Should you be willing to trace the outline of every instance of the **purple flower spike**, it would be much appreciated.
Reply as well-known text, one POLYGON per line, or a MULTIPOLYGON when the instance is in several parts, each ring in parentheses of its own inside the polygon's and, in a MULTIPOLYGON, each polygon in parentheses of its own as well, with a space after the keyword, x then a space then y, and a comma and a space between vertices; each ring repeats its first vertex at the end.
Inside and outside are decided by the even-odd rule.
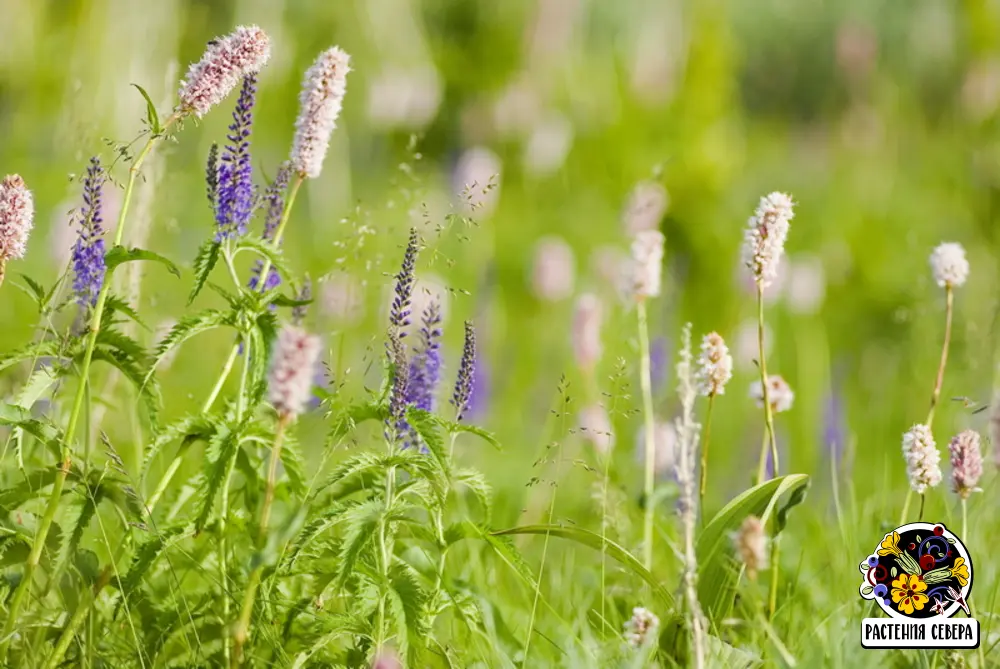
POLYGON ((105 277, 105 241, 103 237, 101 206, 101 189, 106 176, 98 158, 93 156, 84 181, 83 198, 84 205, 78 212, 79 235, 72 251, 73 286, 77 301, 81 306, 90 307, 95 305, 105 277))
POLYGON ((419 333, 419 345, 411 359, 409 369, 409 385, 407 389, 407 405, 428 411, 435 410, 435 395, 441 371, 441 359, 440 340, 442 333, 440 328, 441 318, 440 304, 433 300, 425 310, 422 316, 422 326, 419 333))
POLYGON ((241 94, 233 114, 233 122, 229 127, 228 142, 219 158, 215 204, 215 215, 217 227, 216 242, 245 235, 254 207, 254 193, 250 147, 256 88, 256 76, 250 75, 244 78, 241 94))
POLYGON ((400 271, 396 276, 395 296, 391 305, 389 319, 391 327, 397 330, 400 340, 406 336, 402 329, 409 325, 410 308, 414 286, 414 274, 416 259, 419 249, 419 240, 416 229, 412 228, 400 271))
POLYGON ((465 321, 465 337, 463 351, 451 403, 456 407, 457 420, 461 421, 466 412, 471 408, 474 393, 477 397, 482 393, 474 392, 480 390, 477 382, 483 375, 477 373, 476 339, 474 327, 472 321, 465 321))
MULTIPOLYGON (((291 174, 290 165, 286 162, 279 169, 273 181, 265 191, 263 198, 267 206, 267 211, 262 239, 266 241, 273 240, 284 211, 285 199, 285 194, 289 184, 291 174)), ((259 290, 260 282, 260 275, 263 269, 263 261, 258 260, 251 269, 251 278, 249 282, 249 288, 253 291, 259 290)), ((269 270, 267 279, 264 283, 263 291, 275 289, 281 284, 281 277, 277 270, 273 267, 269 270)))

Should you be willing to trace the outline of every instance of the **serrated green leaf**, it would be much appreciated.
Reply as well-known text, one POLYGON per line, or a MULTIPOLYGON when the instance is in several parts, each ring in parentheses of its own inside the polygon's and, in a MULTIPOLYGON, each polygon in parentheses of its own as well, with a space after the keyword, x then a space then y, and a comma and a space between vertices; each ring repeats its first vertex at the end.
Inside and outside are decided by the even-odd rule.
POLYGON ((21 429, 25 432, 32 435, 41 442, 58 458, 61 451, 61 446, 64 433, 47 418, 43 417, 37 418, 33 417, 28 409, 16 405, 0 402, 0 424, 21 429))
MULTIPOLYGON (((161 399, 159 384, 147 372, 147 368, 122 349, 112 348, 107 343, 99 345, 94 349, 92 357, 93 361, 104 361, 116 368, 127 379, 134 385, 146 407, 148 416, 155 429, 158 417, 161 399)), ((121 344, 123 340, 115 339, 121 344)))
POLYGON ((16 404, 26 409, 31 409, 48 391, 59 379, 63 371, 53 366, 47 365, 36 369, 17 395, 16 404))
POLYGON ((339 554, 336 582, 338 588, 343 588, 356 569, 358 561, 361 557, 363 551, 375 537, 385 509, 384 501, 376 498, 365 501, 347 508, 343 515, 342 521, 345 528, 344 535, 339 554))
POLYGON ((74 351, 79 350, 80 346, 66 347, 62 342, 50 339, 30 343, 29 344, 6 355, 0 357, 0 371, 23 361, 29 361, 36 362, 41 358, 53 357, 63 359, 70 356, 74 351))
POLYGON ((162 131, 158 115, 155 106, 146 90, 138 84, 132 83, 131 85, 137 89, 146 101, 147 109, 147 121, 152 131, 153 135, 159 135, 162 131))
POLYGON ((43 286, 26 274, 20 273, 18 274, 24 281, 26 285, 23 286, 16 282, 11 282, 17 287, 34 300, 39 308, 39 313, 43 310, 46 303, 46 292, 43 286))
MULTIPOLYGON (((115 313, 120 313, 125 315, 144 329, 148 331, 148 327, 139 315, 137 311, 122 298, 116 295, 110 294, 107 299, 105 307, 105 315, 109 316, 115 313)), ((104 329, 103 323, 101 328, 104 329)))
MULTIPOLYGON (((130 567, 124 578, 120 582, 120 590, 123 596, 123 601, 134 599, 138 593, 144 577, 164 551, 192 533, 183 525, 176 525, 162 530, 154 537, 138 546, 132 560, 130 567)), ((119 608, 123 602, 119 602, 119 608)))
POLYGON ((106 270, 108 276, 120 265, 127 262, 144 261, 151 261, 164 265, 168 271, 178 277, 181 276, 180 270, 172 261, 161 255, 151 251, 137 248, 127 249, 122 246, 115 246, 107 252, 105 256, 106 270))
POLYGON ((233 468, 239 448, 239 432, 234 430, 227 430, 223 432, 217 432, 209 441, 209 451, 215 451, 218 455, 212 460, 206 451, 206 458, 205 477, 199 493, 198 512, 195 523, 196 531, 201 532, 207 524, 222 486, 228 479, 227 475, 233 468))
POLYGON ((211 309, 185 317, 176 323, 156 347, 150 367, 149 375, 152 375, 154 369, 173 349, 179 346, 192 337, 216 328, 226 326, 235 327, 235 320, 232 313, 211 309))
POLYGON ((408 656, 410 666, 420 666, 426 645, 425 640, 430 630, 430 622, 426 612, 427 595, 421 587, 417 573, 407 564, 399 562, 390 567, 389 578, 389 611, 396 624, 396 639, 399 645, 398 649, 401 655, 408 656))
POLYGON ((337 414, 334 422, 334 427, 330 435, 331 441, 335 442, 347 435, 356 428, 358 424, 372 420, 382 422, 388 418, 388 410, 383 403, 375 402, 369 402, 348 407, 337 414))
POLYGON ((455 481, 468 489, 479 501, 483 509, 486 522, 488 523, 490 519, 492 510, 492 488, 483 475, 476 470, 470 469, 460 469, 454 475, 455 481))
POLYGON ((194 263, 195 281, 188 299, 187 304, 190 305, 202 290, 208 278, 218 261, 221 253, 221 244, 210 239, 202 244, 195 259, 194 263))

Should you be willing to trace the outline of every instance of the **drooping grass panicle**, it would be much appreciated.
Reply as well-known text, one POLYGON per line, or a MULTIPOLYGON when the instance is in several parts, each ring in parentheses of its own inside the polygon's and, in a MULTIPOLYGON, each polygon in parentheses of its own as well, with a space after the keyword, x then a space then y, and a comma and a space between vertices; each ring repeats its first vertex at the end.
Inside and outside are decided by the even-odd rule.
POLYGON ((106 271, 105 256, 105 244, 102 213, 102 187, 106 177, 99 158, 95 156, 91 159, 83 184, 83 205, 77 212, 78 236, 72 250, 71 263, 74 277, 73 282, 74 293, 77 301, 81 306, 90 307, 95 305, 104 281, 106 271))
POLYGON ((442 334, 440 326, 442 320, 440 304, 435 300, 430 302, 422 315, 422 323, 418 336, 419 341, 410 360, 409 377, 407 391, 407 405, 432 412, 435 408, 436 393, 441 373, 441 358, 440 341, 442 334))
MULTIPOLYGON (((771 373, 768 377, 768 398, 773 412, 778 413, 790 410, 794 402, 794 392, 782 376, 771 373)), ((760 380, 754 380, 751 385, 750 394, 759 407, 763 407, 764 399, 763 387, 760 380)))
POLYGON ((966 281, 970 271, 970 267, 964 247, 960 243, 948 242, 939 245, 933 250, 929 259, 934 279, 938 286, 952 288, 962 286, 966 281))
POLYGON ((19 175, 7 175, 0 184, 0 282, 2 282, 6 264, 9 260, 22 258, 26 251, 26 246, 33 224, 34 208, 32 195, 19 175))
POLYGON ((463 351, 456 378, 451 404, 455 407, 457 415, 456 420, 461 421, 469 407, 477 376, 476 372, 477 358, 475 329, 472 321, 466 321, 464 325, 465 329, 463 351))
POLYGON ((762 198, 753 216, 749 219, 744 239, 743 260, 752 273, 755 280, 763 287, 767 287, 777 276, 778 268, 784 249, 790 221, 793 217, 793 202, 790 196, 779 192, 774 192, 762 198))
POLYGON ((275 341, 268 381, 268 398, 283 421, 293 420, 304 411, 310 399, 315 368, 320 354, 320 339, 296 326, 286 325, 280 331, 275 341))
POLYGON ((256 95, 256 76, 251 74, 244 77, 240 96, 233 112, 233 121, 230 125, 226 143, 218 160, 215 196, 216 242, 237 238, 245 234, 254 210, 255 192, 253 182, 250 143, 253 121, 253 111, 256 95))
POLYGON ((190 66, 184 80, 180 83, 178 112, 183 113, 192 113, 201 118, 213 107, 225 99, 245 76, 259 73, 270 58, 270 38, 260 27, 253 26, 239 26, 230 34, 210 41, 201 59, 190 66))
POLYGON ((902 448, 907 467, 907 472, 911 489, 918 494, 924 494, 928 488, 936 487, 942 481, 942 475, 939 464, 940 458, 933 435, 929 427, 925 424, 916 424, 903 435, 902 448))
POLYGON ((745 567, 747 575, 752 580, 756 579, 756 575, 768 568, 768 540, 763 523, 757 516, 751 515, 745 519, 733 537, 736 553, 740 561, 745 567))
MULTIPOLYGON (((291 176, 290 164, 286 161, 279 168, 273 180, 264 191, 263 199, 266 209, 264 227, 262 238, 265 242, 273 240, 284 210, 285 198, 291 176)), ((257 260, 251 269, 251 276, 248 287, 252 290, 257 290, 260 285, 260 276, 265 264, 262 260, 257 260)), ((272 266, 268 271, 268 275, 261 290, 264 291, 276 289, 281 283, 281 278, 277 269, 272 266)))
POLYGON ((718 395, 724 394, 725 386, 732 377, 733 359, 723 338, 717 332, 711 332, 703 337, 698 362, 697 376, 699 391, 703 396, 718 395))
POLYGON ((404 330, 410 323, 411 308, 415 279, 414 275, 416 260, 419 250, 419 239, 416 229, 412 228, 410 232, 409 241, 404 256, 400 271, 396 274, 395 293, 391 304, 389 318, 390 327, 398 330, 399 339, 405 338, 406 334, 404 330))
POLYGON ((662 265, 665 239, 663 234, 657 230, 644 230, 635 235, 632 244, 632 289, 634 297, 638 300, 642 300, 659 296, 661 291, 662 271, 662 265))
POLYGON ((578 367, 587 376, 592 374, 602 355, 602 346, 601 333, 603 317, 603 305, 599 297, 591 293, 585 293, 577 299, 574 312, 572 335, 572 344, 575 360, 578 367))
POLYGON ((320 175, 331 137, 340 113, 346 90, 346 78, 350 70, 350 56, 338 47, 333 47, 321 53, 305 75, 300 96, 300 111, 295 125, 296 129, 291 152, 291 162, 296 173, 304 177, 315 178, 320 175))
POLYGON ((978 491, 978 484, 983 472, 983 463, 979 433, 974 430, 968 429, 953 437, 949 444, 950 460, 952 468, 952 488, 963 500, 968 498, 972 493, 978 491))
POLYGON ((642 647, 648 639, 656 638, 660 623, 659 618, 649 610, 643 607, 634 607, 631 618, 624 625, 624 637, 629 646, 636 648, 642 647))

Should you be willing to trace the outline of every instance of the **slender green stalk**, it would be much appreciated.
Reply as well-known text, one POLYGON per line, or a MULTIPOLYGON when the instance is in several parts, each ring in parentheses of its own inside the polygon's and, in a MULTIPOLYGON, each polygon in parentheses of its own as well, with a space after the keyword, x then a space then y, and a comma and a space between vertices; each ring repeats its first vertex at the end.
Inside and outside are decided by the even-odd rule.
MULTIPOLYGON (((25 566, 24 574, 13 596, 6 621, 0 636, 3 640, 0 644, 0 665, 6 662, 10 643, 24 600, 30 588, 45 545, 47 536, 58 510, 64 485, 72 464, 72 442, 80 419, 88 385, 89 373, 104 311, 111 286, 110 277, 106 277, 102 285, 93 312, 86 346, 80 368, 80 380, 61 446, 60 461, 45 513, 40 523, 25 566)), ((164 137, 162 133, 150 137, 129 168, 129 175, 124 192, 114 240, 114 246, 121 246, 128 211, 139 169, 159 138, 164 137)), ((179 117, 174 113, 163 125, 164 133, 179 117)))
POLYGON ((640 300, 637 305, 638 321, 638 332, 640 347, 640 380, 643 399, 645 442, 644 496, 645 500, 643 543, 643 564, 648 570, 653 566, 653 548, 654 508, 653 500, 655 489, 655 459, 656 455, 655 424, 651 383, 651 369, 647 311, 645 300, 640 300))
MULTIPOLYGON (((244 661, 243 650, 248 634, 256 593, 260 583, 264 564, 258 564, 251 572, 246 589, 240 615, 233 634, 233 651, 231 657, 231 667, 240 667, 244 661)), ((271 450, 265 494, 261 511, 258 540, 258 549, 262 549, 266 544, 277 473, 277 465, 279 461, 289 417, 283 416, 279 420, 274 443, 271 450)))
POLYGON ((768 447, 770 448, 774 476, 778 475, 779 469, 772 409, 770 398, 764 343, 764 308, 763 285, 758 279, 757 285, 759 366, 762 388, 762 395, 766 432, 766 439, 759 458, 758 477, 758 483, 763 482, 766 476, 766 463, 768 447))
POLYGON ((43 669, 54 669, 58 665, 74 638, 77 630, 87 617, 94 603, 102 590, 110 581, 114 572, 113 566, 109 565, 102 572, 98 579, 89 591, 89 596, 80 602, 72 617, 64 628, 53 651, 45 662, 43 669))
MULTIPOLYGON (((396 470, 394 466, 387 469, 385 485, 385 509, 379 524, 378 536, 379 556, 379 565, 384 582, 388 582, 393 550, 391 538, 386 519, 394 502, 396 470)), ((387 637, 387 631, 385 627, 385 593, 381 594, 379 601, 376 632, 376 650, 381 649, 387 637)), ((389 449, 394 449, 394 441, 389 440, 389 449)))
POLYGON ((715 393, 710 393, 708 397, 708 405, 706 413, 704 436, 702 441, 699 495, 699 507, 703 523, 705 518, 703 503, 707 485, 708 454, 711 435, 712 415, 715 397, 715 393))
POLYGON ((912 488, 908 488, 904 503, 903 509, 901 515, 899 525, 901 526, 905 524, 908 516, 909 510, 911 503, 913 493, 912 488))
POLYGON ((776 610, 777 593, 779 580, 779 545, 778 536, 776 535, 772 538, 771 567, 771 577, 769 587, 769 594, 768 621, 772 621, 776 610))
POLYGON ((918 517, 918 521, 922 520, 925 506, 926 494, 920 494, 920 503, 918 517))
POLYGON ((962 500, 961 498, 962 520, 962 540, 966 542, 968 541, 968 522, 967 505, 967 501, 964 497, 962 500))
POLYGON ((929 429, 933 422, 936 407, 939 401, 945 370, 947 363, 951 337, 952 333, 953 311, 953 290, 950 285, 946 285, 946 319, 944 339, 941 356, 933 390, 927 422, 929 429))

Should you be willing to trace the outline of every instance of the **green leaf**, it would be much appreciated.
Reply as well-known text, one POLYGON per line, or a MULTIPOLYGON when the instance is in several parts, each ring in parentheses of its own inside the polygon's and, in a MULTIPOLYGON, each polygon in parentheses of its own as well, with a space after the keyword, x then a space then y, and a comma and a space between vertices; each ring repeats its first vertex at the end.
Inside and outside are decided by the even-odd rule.
POLYGON ((199 250, 194 262, 195 279, 193 287, 186 304, 190 305, 201 291, 219 259, 221 250, 221 244, 210 239, 203 243, 199 250))
MULTIPOLYGON (((137 361, 135 357, 125 350, 108 345, 106 340, 105 344, 99 345, 94 349, 92 359, 96 361, 104 361, 116 368, 135 386, 146 407, 149 418, 155 427, 157 422, 161 399, 159 386, 155 379, 146 370, 146 366, 137 361)), ((128 347, 126 342, 128 338, 121 334, 121 337, 114 337, 114 341, 119 344, 128 347)))
POLYGON ((375 498, 350 507, 344 512, 342 521, 345 527, 345 531, 340 550, 336 581, 339 588, 343 587, 355 571, 358 562, 365 548, 375 537, 385 508, 384 500, 375 498))
POLYGON ((483 475, 476 470, 470 469, 460 469, 454 475, 455 481, 464 486, 478 499, 482 507, 487 523, 491 517, 492 507, 492 488, 483 475))
POLYGON ((62 342, 54 339, 48 339, 31 343, 6 355, 0 357, 0 371, 23 361, 37 362, 38 358, 54 357, 62 359, 70 356, 73 350, 79 350, 82 338, 78 338, 75 342, 76 346, 71 349, 62 342))
MULTIPOLYGON (((193 533, 184 525, 177 525, 160 531, 158 535, 138 546, 132 560, 130 568, 120 583, 120 590, 123 596, 116 609, 115 616, 124 601, 132 599, 136 596, 146 574, 166 549, 193 533)), ((114 579, 111 583, 116 583, 118 579, 114 579)))
POLYGON ((336 415, 333 429, 330 435, 332 441, 337 441, 356 429, 357 425, 366 421, 375 420, 381 422, 388 418, 388 410, 383 403, 375 402, 369 402, 348 407, 336 415))
POLYGON ((33 417, 28 409, 16 405, 0 402, 0 424, 21 429, 25 432, 33 436, 49 448, 52 453, 58 458, 60 453, 63 436, 63 432, 46 417, 37 418, 33 417))
POLYGON ((147 109, 147 121, 154 135, 159 135, 162 131, 162 129, 155 106, 146 90, 138 84, 132 83, 131 85, 135 87, 141 94, 146 101, 147 109))
POLYGON ((150 261, 159 263, 165 266, 169 272, 178 277, 182 276, 180 271, 174 263, 165 257, 152 251, 137 248, 127 249, 122 246, 115 246, 106 253, 105 260, 107 274, 110 276, 114 269, 120 265, 127 262, 142 261, 150 261))
POLYGON ((420 438, 422 445, 426 447, 444 478, 446 483, 451 476, 451 467, 449 458, 443 438, 439 432, 438 425, 431 413, 427 411, 411 407, 406 410, 406 419, 410 426, 415 429, 420 438))
POLYGON ((106 316, 116 313, 120 313, 126 316, 146 330, 150 330, 139 315, 137 311, 122 298, 116 295, 110 294, 107 299, 105 309, 106 316))
POLYGON ((409 656, 410 666, 421 666, 421 660, 426 645, 425 641, 430 631, 430 622, 426 612, 427 595, 420 584, 419 577, 413 568, 407 564, 402 562, 392 565, 389 574, 389 611, 396 624, 398 648, 400 654, 409 656))
POLYGON ((452 433, 468 433, 479 437, 485 441, 491 446, 498 450, 502 450, 502 446, 492 433, 477 426, 463 424, 458 422, 442 421, 445 429, 452 433))
POLYGON ((199 414, 184 417, 162 429, 147 447, 144 454, 142 470, 144 478, 153 461, 163 448, 178 439, 182 439, 181 451, 191 444, 197 441, 207 441, 217 432, 220 421, 214 416, 199 414))
POLYGON ((18 274, 24 281, 26 285, 22 285, 13 281, 13 284, 34 300, 39 308, 39 313, 43 310, 46 303, 46 292, 43 286, 26 274, 20 273, 18 274))
POLYGON ((518 535, 548 535, 573 541, 579 544, 598 550, 603 550, 605 554, 617 561, 634 574, 647 582, 655 593, 668 608, 673 608, 673 599, 669 592, 663 587, 653 574, 643 566, 641 562, 628 551, 613 541, 593 532, 581 528, 552 525, 529 525, 493 532, 493 536, 518 535))
POLYGON ((314 299, 293 299, 283 294, 279 294, 269 303, 279 307, 297 307, 306 306, 313 303, 314 299))
POLYGON ((34 371, 17 395, 16 404, 26 409, 31 409, 61 377, 63 370, 49 365, 40 367, 34 371))
POLYGON ((200 532, 205 528, 212 513, 216 497, 228 479, 234 465, 239 448, 239 433, 234 430, 220 430, 213 435, 209 442, 209 447, 206 452, 206 470, 203 484, 199 492, 198 512, 195 523, 196 532, 200 532), (213 460, 209 460, 209 454, 213 452, 217 454, 213 460))
MULTIPOLYGON (((705 613, 712 623, 719 624, 728 615, 734 599, 736 582, 739 571, 730 548, 732 535, 749 515, 757 515, 766 523, 781 498, 789 494, 789 503, 782 508, 782 523, 792 503, 801 501, 804 497, 798 490, 808 485, 809 477, 803 474, 793 474, 764 482, 744 492, 729 503, 708 523, 699 536, 696 549, 699 567, 699 598, 705 613)), ((780 522, 776 518, 775 527, 780 522)))
POLYGON ((291 490, 297 495, 301 495, 306 489, 306 484, 305 465, 300 452, 298 442, 289 435, 284 439, 284 446, 281 452, 281 459, 285 472, 288 477, 291 490))
POLYGON ((148 374, 152 375, 154 369, 172 350, 191 338, 197 335, 219 327, 228 326, 235 326, 235 319, 232 313, 211 309, 185 317, 178 321, 174 326, 159 343, 154 351, 152 363, 148 374))

